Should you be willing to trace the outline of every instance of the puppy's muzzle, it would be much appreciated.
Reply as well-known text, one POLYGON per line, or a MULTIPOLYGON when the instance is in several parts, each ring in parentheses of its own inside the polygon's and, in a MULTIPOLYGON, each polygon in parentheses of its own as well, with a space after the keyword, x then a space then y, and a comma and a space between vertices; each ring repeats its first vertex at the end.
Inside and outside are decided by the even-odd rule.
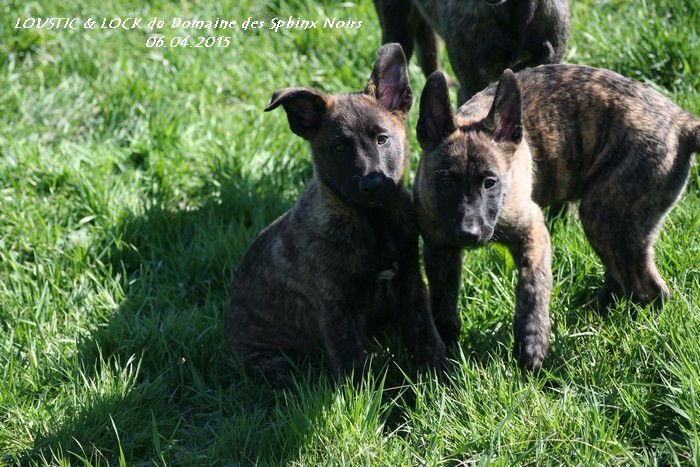
POLYGON ((365 176, 360 179, 358 184, 358 188, 361 194, 366 197, 375 197, 379 195, 382 190, 384 183, 384 176, 379 173, 372 173, 365 176))

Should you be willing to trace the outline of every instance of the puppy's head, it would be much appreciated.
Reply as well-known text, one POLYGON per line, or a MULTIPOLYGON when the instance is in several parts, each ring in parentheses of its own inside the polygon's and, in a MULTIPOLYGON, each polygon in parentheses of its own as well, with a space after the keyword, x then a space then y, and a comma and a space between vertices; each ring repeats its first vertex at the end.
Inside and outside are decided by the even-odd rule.
POLYGON ((310 142, 315 172, 319 180, 348 202, 364 207, 379 206, 394 194, 402 183, 407 157, 406 117, 412 103, 412 93, 408 81, 406 60, 400 44, 385 44, 379 50, 374 68, 364 92, 336 95, 329 95, 310 88, 287 88, 275 92, 266 111, 282 106, 286 112, 290 128, 295 133, 310 142))
POLYGON ((509 188, 509 170, 515 152, 523 138, 522 113, 520 90, 513 72, 507 69, 501 77, 489 113, 483 120, 467 126, 459 126, 452 110, 446 81, 442 72, 435 72, 429 77, 421 96, 417 135, 423 151, 415 189, 416 197, 421 207, 419 211, 421 228, 440 241, 459 247, 477 246, 490 240, 496 227, 503 202, 509 188))

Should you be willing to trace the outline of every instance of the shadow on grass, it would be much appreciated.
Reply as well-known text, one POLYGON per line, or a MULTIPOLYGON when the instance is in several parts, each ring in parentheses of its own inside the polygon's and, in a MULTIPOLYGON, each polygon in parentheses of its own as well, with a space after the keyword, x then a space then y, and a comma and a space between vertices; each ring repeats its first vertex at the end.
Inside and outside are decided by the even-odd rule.
MULTIPOLYGON (((289 175, 246 179, 225 166, 213 168, 211 187, 205 187, 202 206, 167 208, 158 198, 140 214, 127 215, 97 247, 99 261, 122 279, 125 297, 107 320, 81 339, 75 356, 60 379, 76 385, 76 414, 37 432, 35 446, 18 461, 53 461, 61 457, 94 463, 114 463, 123 451, 125 458, 133 462, 208 464, 224 461, 272 464, 284 463, 298 456, 308 437, 332 421, 327 413, 338 400, 338 388, 331 382, 323 362, 302 367, 295 388, 277 392, 264 383, 248 377, 228 355, 223 344, 222 324, 229 284, 236 265, 259 231, 292 205, 297 194, 289 186, 300 187, 309 174, 303 170, 289 175)), ((365 392, 377 392, 374 387, 401 388, 405 381, 386 346, 373 344, 373 374, 377 382, 370 382, 365 392)), ((402 389, 379 390, 381 399, 391 412, 396 405, 390 403, 402 389)), ((390 429, 401 423, 399 412, 382 415, 390 429)), ((397 349, 397 340, 390 335, 386 345, 397 349)), ((400 349, 399 362, 407 359, 400 349)))
POLYGON ((279 395, 245 376, 226 355, 222 340, 222 322, 229 280, 245 249, 263 225, 271 221, 293 203, 276 181, 263 177, 250 181, 224 172, 228 167, 220 167, 220 172, 211 174, 213 180, 229 182, 218 187, 206 187, 210 198, 196 208, 181 206, 173 209, 156 196, 141 214, 126 215, 98 247, 100 258, 113 274, 122 276, 126 296, 105 322, 80 341, 76 357, 84 375, 73 375, 103 386, 101 393, 63 425, 39 436, 28 458, 50 457, 51 452, 74 453, 92 460, 116 460, 122 449, 127 459, 207 461, 212 450, 219 456, 244 462, 281 460, 295 451, 289 440, 296 438, 280 427, 279 395), (135 358, 139 365, 136 377, 120 389, 119 369, 135 358))

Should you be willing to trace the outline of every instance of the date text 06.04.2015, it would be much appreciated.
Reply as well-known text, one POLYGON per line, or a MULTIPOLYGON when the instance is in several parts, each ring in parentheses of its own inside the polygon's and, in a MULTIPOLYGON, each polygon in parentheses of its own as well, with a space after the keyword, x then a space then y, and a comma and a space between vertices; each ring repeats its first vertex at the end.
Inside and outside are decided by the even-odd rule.
POLYGON ((230 46, 231 42, 231 36, 175 36, 168 38, 162 35, 152 35, 147 38, 145 43, 146 47, 153 48, 180 47, 205 48, 225 48, 230 46))

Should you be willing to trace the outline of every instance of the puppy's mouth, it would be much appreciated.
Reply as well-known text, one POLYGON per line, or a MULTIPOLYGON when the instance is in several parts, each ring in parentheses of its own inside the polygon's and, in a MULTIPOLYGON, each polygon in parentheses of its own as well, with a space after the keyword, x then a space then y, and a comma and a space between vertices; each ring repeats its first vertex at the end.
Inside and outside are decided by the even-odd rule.
POLYGON ((492 240, 494 232, 490 229, 486 228, 482 228, 478 229, 466 229, 464 230, 460 229, 449 236, 451 242, 454 247, 465 249, 471 249, 480 247, 492 240))
POLYGON ((387 196, 379 196, 373 197, 363 196, 357 193, 353 193, 347 195, 346 199, 358 207, 364 209, 376 209, 383 208, 386 204, 389 197, 387 196))
POLYGON ((396 192, 395 186, 383 192, 375 196, 366 196, 360 195, 358 200, 360 205, 364 207, 371 208, 380 208, 385 206, 388 201, 392 199, 396 192))
POLYGON ((375 173, 362 177, 353 177, 353 182, 358 184, 354 190, 354 196, 356 203, 365 208, 376 208, 383 207, 390 198, 396 193, 397 185, 393 180, 380 173, 375 173))
POLYGON ((477 248, 484 245, 487 241, 480 238, 468 239, 463 239, 456 237, 451 237, 451 243, 453 247, 463 249, 472 249, 477 248))
POLYGON ((475 249, 480 247, 488 243, 489 239, 478 239, 476 240, 471 240, 467 241, 461 240, 455 240, 455 246, 464 249, 475 249))

